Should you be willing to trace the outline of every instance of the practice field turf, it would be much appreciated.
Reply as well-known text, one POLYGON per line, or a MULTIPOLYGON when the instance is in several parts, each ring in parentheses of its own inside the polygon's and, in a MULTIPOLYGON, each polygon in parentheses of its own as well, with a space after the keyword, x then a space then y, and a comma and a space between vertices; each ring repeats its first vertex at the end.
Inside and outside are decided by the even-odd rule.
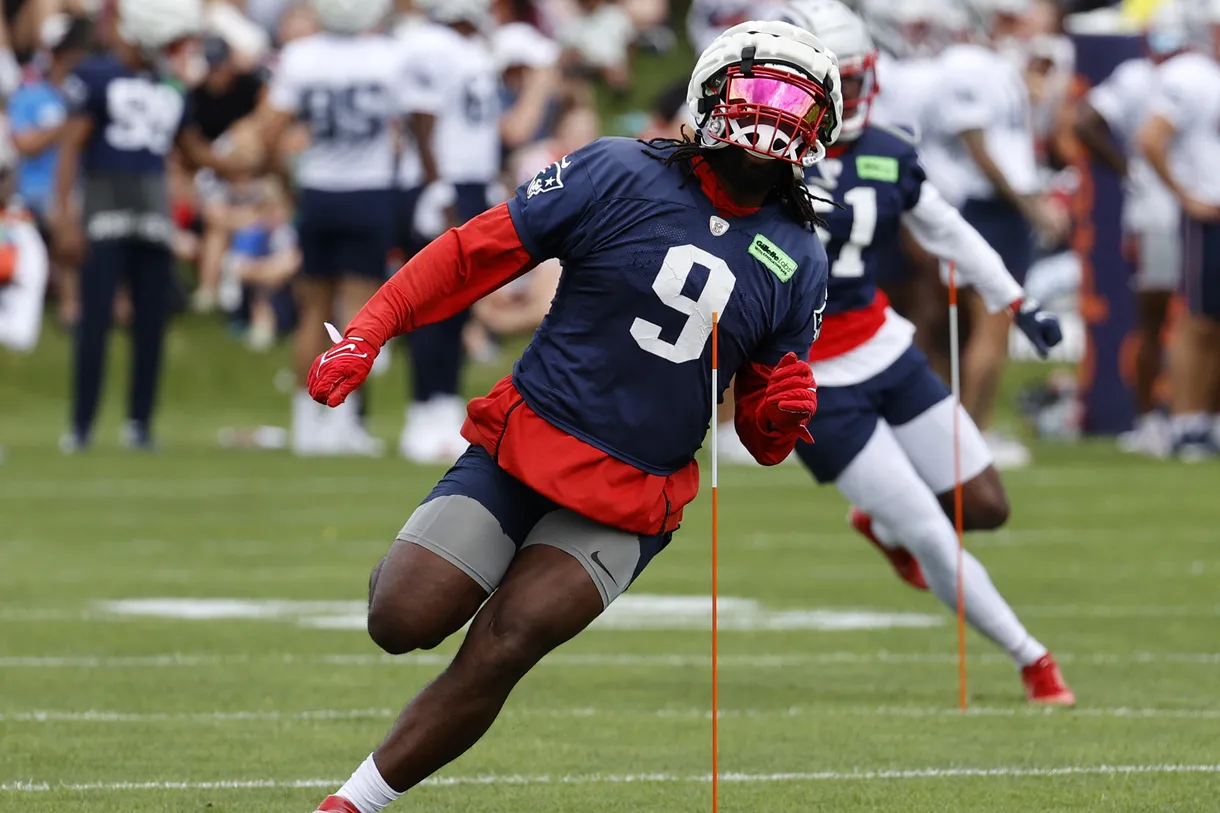
MULTIPOLYGON (((118 386, 92 455, 63 459, 53 449, 64 420, 65 362, 63 340, 52 336, 34 359, 0 358, 0 441, 8 450, 0 471, 0 810, 25 812, 310 811, 378 742, 403 702, 441 669, 455 642, 417 657, 383 658, 358 627, 368 571, 441 471, 413 469, 397 460, 296 460, 284 453, 223 451, 214 442, 219 426, 283 422, 286 403, 270 383, 287 354, 250 357, 213 329, 194 324, 174 331, 159 455, 134 457, 116 447, 118 386)), ((731 813, 894 811, 1216 811, 1220 805, 1220 506, 1220 466, 1183 467, 1121 457, 1100 444, 1074 448, 1038 447, 1039 466, 1007 477, 1015 515, 1009 530, 969 541, 1032 630, 1054 649, 1082 703, 1074 712, 1030 710, 1011 665, 977 635, 969 638, 971 711, 956 711, 955 626, 934 600, 902 585, 873 550, 847 530, 838 494, 812 487, 800 467, 726 470, 722 476, 724 618, 722 810, 731 813)), ((709 810, 708 501, 701 497, 677 537, 605 623, 554 654, 522 684, 492 733, 473 750, 392 810, 560 813, 709 810)), ((376 390, 377 429, 388 438, 398 429, 400 370, 376 390)))

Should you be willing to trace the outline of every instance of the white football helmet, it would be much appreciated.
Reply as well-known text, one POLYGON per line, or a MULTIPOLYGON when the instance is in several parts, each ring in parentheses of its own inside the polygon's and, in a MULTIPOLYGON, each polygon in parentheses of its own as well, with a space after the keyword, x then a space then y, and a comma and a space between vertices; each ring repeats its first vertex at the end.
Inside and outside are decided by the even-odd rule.
POLYGON ((417 0, 416 5, 419 9, 427 13, 430 18, 439 23, 448 24, 464 22, 480 27, 487 23, 491 14, 491 0, 417 0))
POLYGON ((703 147, 711 149, 736 146, 761 157, 790 162, 799 178, 805 169, 825 157, 827 148, 838 139, 842 125, 843 105, 837 59, 816 37, 801 28, 779 21, 751 21, 734 26, 715 39, 698 59, 687 90, 687 102, 695 121, 697 138, 703 147))
POLYGON ((867 127, 873 102, 879 90, 876 75, 877 49, 863 20, 839 0, 792 0, 779 11, 780 19, 793 24, 813 34, 837 57, 842 86, 843 106, 843 118, 840 140, 849 141, 857 139, 867 127))
POLYGON ((889 54, 900 59, 932 57, 952 42, 960 38, 970 26, 970 20, 964 8, 952 0, 863 0, 860 5, 860 13, 875 42, 889 54))
POLYGON ((975 30, 982 41, 993 43, 1007 38, 1004 34, 998 33, 997 28, 1002 23, 1027 16, 1032 12, 1034 4, 1033 0, 962 0, 964 8, 971 18, 975 30))
POLYGON ((339 34, 355 34, 373 29, 385 19, 392 9, 394 0, 312 0, 312 5, 320 23, 325 30, 339 34))
POLYGON ((119 0, 118 9, 117 32, 121 38, 148 53, 157 52, 179 41, 199 33, 203 26, 203 0, 119 0))

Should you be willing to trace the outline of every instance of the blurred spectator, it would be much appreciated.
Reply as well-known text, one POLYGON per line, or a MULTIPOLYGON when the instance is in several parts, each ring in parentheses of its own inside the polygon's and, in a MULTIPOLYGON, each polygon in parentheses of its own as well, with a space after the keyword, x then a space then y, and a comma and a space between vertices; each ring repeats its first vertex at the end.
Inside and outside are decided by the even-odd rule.
POLYGON ((205 18, 207 29, 213 34, 220 37, 228 45, 232 52, 232 58, 237 65, 239 70, 248 71, 265 61, 271 47, 271 39, 270 32, 274 30, 274 26, 263 25, 247 17, 233 4, 224 0, 214 0, 205 6, 205 18))
POLYGON ((5 132, 0 134, 0 345, 19 352, 30 352, 35 348, 40 332, 44 298, 48 275, 48 259, 43 241, 27 213, 13 200, 16 183, 16 153, 5 132))
POLYGON ((687 82, 679 81, 663 90, 655 99, 652 106, 650 123, 640 136, 643 140, 662 139, 681 139, 683 126, 691 130, 691 116, 686 100, 687 82))
POLYGON ((630 67, 631 47, 637 33, 631 19, 621 6, 609 0, 577 0, 577 9, 557 30, 557 39, 564 48, 563 63, 569 70, 600 79, 616 92, 626 92, 630 83, 630 67))
MULTIPOLYGON (((32 214, 45 240, 49 243, 50 225, 55 215, 53 209, 55 168, 58 152, 57 144, 66 118, 66 106, 60 90, 65 80, 84 57, 90 44, 92 27, 87 20, 58 13, 45 21, 42 33, 41 70, 31 72, 9 102, 9 114, 14 144, 20 157, 17 169, 17 191, 24 205, 32 214)), ((61 323, 68 325, 75 323, 79 310, 75 269, 57 263, 55 284, 58 290, 61 323)))
POLYGON ((282 48, 291 42, 307 37, 320 32, 321 28, 315 12, 307 3, 299 2, 294 5, 289 5, 283 12, 275 29, 277 45, 282 48))
POLYGON ((17 88, 21 80, 21 74, 16 55, 11 44, 7 25, 3 18, 0 18, 0 101, 9 97, 17 88))
MULTIPOLYGON (((0 76, 7 80, 9 66, 4 64, 10 56, 15 56, 17 62, 26 63, 41 46, 41 38, 44 22, 55 13, 62 10, 84 16, 79 3, 62 3, 57 0, 3 0, 3 15, 0 19, 0 70, 0 76)), ((11 85, 4 81, 0 83, 7 91, 11 91, 18 79, 11 85)))
POLYGON ((528 24, 516 22, 499 27, 492 36, 492 48, 495 61, 501 75, 504 112, 500 120, 500 134, 504 151, 508 153, 541 137, 554 118, 556 97, 561 80, 555 68, 559 55, 559 45, 528 24))
POLYGON ((696 53, 701 53, 718 36, 727 29, 740 23, 755 19, 774 19, 774 12, 784 4, 773 0, 692 0, 687 19, 688 38, 696 53))
POLYGON ((295 230, 291 223, 292 214, 287 195, 279 181, 269 179, 256 183, 249 191, 248 202, 235 207, 234 216, 242 221, 234 233, 227 261, 231 272, 243 289, 248 307, 247 345, 257 351, 269 349, 279 334, 290 327, 293 320, 292 300, 288 284, 300 268, 301 258, 295 230))
MULTIPOLYGON (((206 140, 222 151, 232 148, 232 139, 224 138, 237 124, 255 112, 264 94, 265 80, 261 71, 246 71, 236 60, 228 43, 218 35, 204 38, 202 50, 207 64, 207 72, 202 82, 190 92, 189 97, 196 125, 206 140)), ((192 298, 193 310, 209 313, 217 307, 222 260, 231 233, 228 228, 227 191, 212 173, 201 173, 198 182, 203 230, 198 257, 199 285, 192 298)))

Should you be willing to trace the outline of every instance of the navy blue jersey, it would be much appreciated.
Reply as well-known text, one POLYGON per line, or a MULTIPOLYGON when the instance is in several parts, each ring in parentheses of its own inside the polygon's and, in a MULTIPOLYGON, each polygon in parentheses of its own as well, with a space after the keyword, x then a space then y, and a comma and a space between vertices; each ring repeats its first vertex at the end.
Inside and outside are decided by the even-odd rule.
POLYGON ((88 117, 94 127, 82 155, 84 214, 87 232, 91 240, 139 238, 168 245, 172 238, 165 160, 182 128, 190 121, 185 95, 177 88, 147 71, 134 71, 110 55, 85 59, 63 85, 70 113, 88 117))
POLYGON ((774 366, 788 351, 806 357, 813 339, 818 311, 826 304, 827 257, 817 238, 774 202, 748 217, 721 219, 694 177, 685 182, 683 169, 648 157, 634 139, 601 139, 549 167, 519 189, 508 205, 519 237, 533 259, 558 257, 565 267, 551 310, 514 370, 514 384, 532 410, 554 426, 645 472, 668 476, 688 464, 703 441, 711 418, 710 339, 712 313, 720 313, 720 398, 731 376, 749 362, 774 366))
POLYGON ((919 162, 913 139, 896 130, 870 125, 842 156, 825 159, 806 172, 806 182, 815 196, 835 202, 839 207, 820 206, 829 228, 818 231, 830 259, 830 271, 828 315, 866 308, 874 301, 881 266, 892 259, 899 250, 901 215, 917 205, 926 176, 919 162))

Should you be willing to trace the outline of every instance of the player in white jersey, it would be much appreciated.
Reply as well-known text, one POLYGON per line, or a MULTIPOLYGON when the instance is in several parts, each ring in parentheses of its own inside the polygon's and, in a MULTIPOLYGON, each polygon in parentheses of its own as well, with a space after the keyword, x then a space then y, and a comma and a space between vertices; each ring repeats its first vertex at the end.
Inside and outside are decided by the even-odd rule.
POLYGON ((1159 88, 1152 114, 1138 136, 1140 148, 1182 208, 1184 239, 1183 289, 1188 311, 1180 326, 1171 363, 1172 419, 1175 453, 1184 460, 1196 460, 1216 455, 1216 444, 1212 433, 1215 417, 1208 415, 1220 386, 1220 63, 1220 2, 1209 0, 1204 19, 1211 53, 1186 52, 1169 60, 1158 69, 1159 88))
MULTIPOLYGON (((954 423, 958 421, 965 529, 990 531, 1005 523, 1009 510, 1003 486, 982 436, 912 342, 912 324, 889 308, 876 285, 903 226, 926 251, 959 262, 963 277, 973 283, 990 310, 1008 320, 1015 311, 1019 327, 1043 353, 1062 338, 1057 319, 1028 300, 999 257, 926 178, 916 152, 915 139, 905 130, 870 123, 875 49, 862 21, 838 0, 792 0, 780 17, 807 29, 839 57, 845 114, 839 139, 825 159, 805 174, 811 192, 826 203, 826 225, 819 231, 830 260, 829 294, 821 332, 809 356, 818 385, 819 409, 809 424, 814 443, 798 443, 796 453, 820 484, 833 483, 853 505, 851 524, 885 554, 905 582, 932 593, 951 610, 956 604, 958 542, 950 518, 954 502, 954 423)), ((966 618, 974 627, 1010 654, 1021 673, 1031 702, 1069 705, 1075 699, 1046 648, 1029 634, 976 558, 967 552, 962 560, 966 618)))
POLYGON ((1074 131, 1094 157, 1111 168, 1125 183, 1122 221, 1124 241, 1137 267, 1133 282, 1138 301, 1137 346, 1135 365, 1135 397, 1138 414, 1134 430, 1119 438, 1123 449, 1164 458, 1170 452, 1171 440, 1168 422, 1158 409, 1153 388, 1162 370, 1162 336, 1171 299, 1181 282, 1182 259, 1179 209, 1176 199, 1139 152, 1135 141, 1140 129, 1148 119, 1156 99, 1158 66, 1189 48, 1190 35, 1185 11, 1177 1, 1164 4, 1155 14, 1145 37, 1145 55, 1123 63, 1082 102, 1074 131))
MULTIPOLYGON (((1024 80, 1020 34, 1032 0, 962 0, 970 20, 969 40, 950 47, 941 55, 939 92, 925 119, 925 148, 922 153, 929 177, 1000 255, 1011 274, 1022 284, 1033 261, 1036 231, 1049 243, 1066 233, 1067 224, 1059 220, 1040 195, 1029 93, 1024 80)), ((969 292, 963 297, 971 317, 972 331, 963 351, 963 402, 978 425, 988 427, 1007 356, 1009 324, 1004 318, 988 317, 978 297, 969 292)), ((1016 441, 990 432, 987 439, 1001 467, 1016 467, 1029 463, 1029 451, 1016 441)))
MULTIPOLYGON (((425 193, 409 191, 405 195, 423 207, 434 201, 433 192, 442 192, 444 228, 460 225, 487 210, 502 166, 499 121, 501 111, 500 76, 490 44, 480 28, 490 16, 490 0, 426 0, 419 4, 432 21, 406 30, 398 47, 409 60, 414 89, 411 102, 413 113, 434 116, 435 123, 431 146, 440 185, 425 193)), ((419 462, 452 462, 468 447, 460 432, 467 411, 459 390, 464 359, 462 332, 469 317, 466 311, 442 322, 424 328, 405 337, 412 359, 412 392, 398 448, 405 458, 419 462)), ((409 215, 418 224, 423 213, 409 215)))
POLYGON ((402 115, 403 70, 401 58, 391 39, 373 31, 391 10, 391 0, 312 0, 323 31, 287 44, 272 78, 267 100, 270 109, 265 135, 273 151, 294 119, 307 123, 311 141, 297 162, 298 220, 302 266, 298 285, 299 321, 295 344, 296 371, 301 389, 293 395, 292 446, 296 454, 380 454, 381 444, 362 429, 357 403, 326 413, 303 388, 312 359, 329 346, 322 324, 330 320, 345 323, 384 281, 394 225, 393 194, 396 122, 402 115))
POLYGON ((927 96, 934 90, 938 79, 939 66, 936 57, 950 42, 953 33, 966 27, 960 7, 937 0, 864 0, 860 5, 860 13, 879 49, 877 59, 879 91, 874 102, 873 120, 922 131, 927 96))

